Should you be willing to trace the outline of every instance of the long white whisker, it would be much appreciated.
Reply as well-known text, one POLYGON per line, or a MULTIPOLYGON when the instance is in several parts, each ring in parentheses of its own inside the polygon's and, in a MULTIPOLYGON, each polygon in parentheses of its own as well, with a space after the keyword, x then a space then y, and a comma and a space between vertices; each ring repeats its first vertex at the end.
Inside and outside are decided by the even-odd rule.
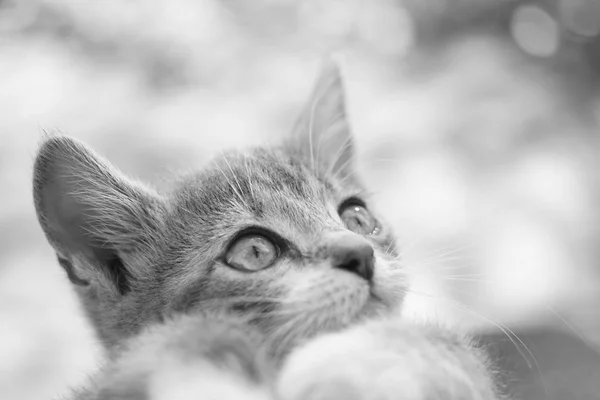
POLYGON ((565 324, 565 326, 581 340, 598 354, 600 354, 600 350, 599 350, 598 346, 597 346, 593 344, 586 338, 570 323, 557 312, 557 311, 550 307, 546 308, 561 321, 565 324))
POLYGON ((395 241, 391 241, 389 245, 387 247, 384 252, 385 254, 392 255, 390 254, 396 251, 396 246, 397 248, 395 241), (390 251, 393 247, 393 251, 391 252, 390 251))
POLYGON ((247 153, 244 153, 244 164, 248 181, 248 184, 250 192, 252 198, 254 198, 255 195, 254 194, 253 184, 251 178, 251 174, 248 162, 248 157, 247 153))
POLYGON ((466 260, 461 257, 448 257, 444 258, 426 258, 426 259, 413 262, 410 263, 415 266, 428 267, 439 267, 440 270, 447 271, 463 270, 471 268, 476 264, 476 260, 466 260))
POLYGON ((414 250, 418 244, 422 243, 424 241, 430 236, 430 232, 424 232, 419 236, 413 239, 410 243, 405 246, 401 248, 400 253, 403 256, 407 256, 411 250, 414 250))
MULTIPOLYGON (((223 159, 231 173, 239 191, 238 190, 238 195, 243 204, 246 204, 247 207, 248 205, 245 199, 242 194, 243 192, 242 188, 230 164, 228 161, 226 156, 222 153, 221 153, 223 159)), ((231 187, 235 190, 234 186, 231 187)))
POLYGON ((215 163, 216 168, 219 170, 224 177, 228 184, 233 190, 236 195, 242 203, 242 204, 246 204, 246 203, 241 194, 236 188, 233 184, 229 179, 227 175, 218 164, 215 163))
POLYGON ((432 255, 432 256, 425 259, 424 260, 438 259, 443 257, 452 256, 466 258, 466 256, 461 256, 460 254, 465 251, 474 248, 474 246, 468 245, 469 246, 457 247, 453 248, 449 250, 443 252, 439 252, 439 250, 432 255))
POLYGON ((533 362, 541 375, 541 369, 537 360, 531 351, 519 337, 509 328, 505 325, 501 323, 484 316, 477 312, 471 309, 465 305, 453 300, 430 294, 416 291, 409 289, 407 292, 432 298, 437 300, 441 300, 458 309, 466 312, 494 325, 498 328, 509 338, 526 362, 530 370, 532 367, 531 360, 533 362), (525 348, 525 354, 523 351, 525 348))

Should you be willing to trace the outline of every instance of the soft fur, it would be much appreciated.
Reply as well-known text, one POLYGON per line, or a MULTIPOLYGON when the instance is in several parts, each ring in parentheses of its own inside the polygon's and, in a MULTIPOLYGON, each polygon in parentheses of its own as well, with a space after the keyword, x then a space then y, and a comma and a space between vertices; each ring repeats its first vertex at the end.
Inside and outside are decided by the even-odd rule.
POLYGON ((393 235, 380 217, 378 232, 360 237, 346 229, 337 209, 349 197, 359 198, 368 206, 369 200, 353 169, 353 146, 345 110, 343 90, 337 65, 331 64, 325 67, 312 94, 291 135, 278 147, 226 153, 201 172, 183 177, 170 192, 160 193, 126 177, 81 142, 64 136, 49 136, 42 145, 35 163, 34 198, 40 223, 61 264, 76 289, 99 336, 109 351, 109 360, 87 388, 76 393, 75 399, 281 398, 290 399, 344 398, 377 399, 493 399, 497 397, 484 357, 459 336, 431 326, 410 325, 386 317, 399 311, 408 285, 406 273, 398 259, 393 235), (271 267, 251 273, 233 269, 224 262, 223 255, 237 233, 252 226, 274 232, 289 244, 289 251, 271 267), (374 275, 371 282, 347 270, 332 267, 333 244, 339 240, 367 241, 374 250, 374 275))

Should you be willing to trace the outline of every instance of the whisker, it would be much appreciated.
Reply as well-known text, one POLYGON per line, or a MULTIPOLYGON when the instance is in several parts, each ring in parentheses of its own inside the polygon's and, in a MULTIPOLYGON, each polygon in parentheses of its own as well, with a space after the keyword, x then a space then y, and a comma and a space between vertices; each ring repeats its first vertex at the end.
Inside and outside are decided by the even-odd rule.
POLYGON ((517 334, 505 325, 499 322, 493 320, 471 309, 462 303, 443 297, 421 292, 418 292, 410 289, 405 292, 432 298, 437 300, 441 300, 458 309, 466 312, 494 325, 498 328, 508 337, 527 364, 530 369, 533 368, 531 363, 532 361, 540 373, 541 378, 541 369, 537 360, 526 344, 519 338, 517 334), (526 352, 522 352, 524 348, 526 352))
POLYGON ((486 281, 478 278, 474 278, 450 277, 446 277, 442 276, 436 277, 435 274, 423 274, 423 276, 429 276, 437 279, 443 281, 465 282, 477 283, 481 283, 486 281))
POLYGON ((421 264, 403 264, 403 269, 411 273, 427 276, 431 276, 443 278, 482 278, 487 275, 483 273, 475 273, 453 274, 444 274, 444 272, 455 270, 453 269, 447 269, 443 268, 439 270, 433 271, 429 269, 425 269, 421 268, 421 264))
MULTIPOLYGON (((479 261, 474 257, 471 259, 458 256, 445 256, 442 258, 429 257, 416 261, 411 261, 410 264, 411 268, 424 267, 436 267, 440 271, 453 271, 457 270, 470 269, 474 268, 479 261), (447 264, 452 261, 453 262, 461 262, 458 264, 452 263, 455 265, 447 264)), ((388 253, 388 255, 392 256, 395 261, 399 262, 408 267, 409 266, 406 262, 404 255, 400 254, 396 256, 388 253)))
MULTIPOLYGON (((245 199, 242 194, 243 192, 242 188, 239 181, 236 176, 226 156, 221 152, 222 157, 227 166, 230 171, 235 182, 239 190, 238 195, 243 204, 246 204, 247 207, 248 205, 245 199)), ((231 187, 234 189, 235 191, 235 187, 231 187)))
MULTIPOLYGON (((473 244, 467 244, 462 246, 455 244, 444 246, 439 247, 432 251, 434 255, 438 255, 453 254, 468 250, 473 248, 476 246, 473 244)), ((432 235, 425 231, 420 237, 415 240, 420 240, 427 237, 432 235)), ((404 250, 407 251, 411 250, 411 246, 407 246, 404 250)))
MULTIPOLYGON (((448 256, 452 256, 461 257, 460 254, 475 247, 474 245, 465 245, 467 246, 456 247, 452 248, 452 246, 449 246, 445 248, 442 248, 432 252, 433 254, 431 258, 434 259, 440 258, 448 256), (446 250, 444 249, 449 248, 451 249, 446 251, 440 252, 440 250, 446 250)), ((467 256, 463 256, 464 259, 467 256)))
POLYGON ((600 351, 597 346, 593 344, 585 337, 570 323, 564 318, 555 310, 551 307, 547 307, 548 311, 554 315, 561 321, 565 324, 565 326, 581 340, 598 354, 600 354, 600 351))
POLYGON ((253 186, 251 178, 252 174, 251 175, 250 168, 248 162, 248 154, 244 152, 244 165, 248 182, 248 184, 251 196, 253 198, 255 197, 254 192, 253 186))
POLYGON ((384 252, 384 254, 391 255, 397 250, 397 246, 395 242, 396 241, 391 241, 389 245, 387 247, 384 252), (394 251, 390 252, 390 248, 391 250, 393 246, 393 250, 394 251))
POLYGON ((404 257, 408 255, 410 251, 413 251, 417 246, 417 244, 421 244, 424 241, 429 237, 431 236, 431 232, 424 232, 419 236, 415 237, 409 244, 401 249, 400 254, 400 255, 404 257))
MULTIPOLYGON (((341 187, 342 186, 347 183, 351 178, 352 180, 353 175, 351 174, 345 174, 343 177, 338 179, 338 183, 341 187)), ((346 164, 345 162, 344 164, 346 164)))
MULTIPOLYGON (((470 262, 461 262, 461 263, 457 265, 453 265, 443 264, 443 262, 447 260, 442 260, 440 265, 441 267, 441 271, 457 271, 476 268, 476 261, 479 261, 477 260, 473 260, 470 262)), ((452 261, 461 260, 459 259, 448 259, 449 260, 447 261, 452 261)))
MULTIPOLYGON (((442 265, 441 268, 432 267, 432 264, 425 264, 411 263, 410 266, 406 264, 403 264, 403 267, 406 271, 417 274, 426 275, 428 274, 433 276, 442 277, 459 277, 461 276, 466 278, 470 277, 472 278, 478 276, 477 274, 470 274, 469 271, 473 270, 474 265, 458 265, 454 267, 449 268, 445 268, 442 265)), ((482 277, 485 275, 478 275, 482 277)))
POLYGON ((428 258, 421 260, 416 261, 410 263, 415 266, 426 267, 438 267, 439 270, 449 271, 460 270, 466 269, 474 267, 477 260, 465 260, 459 257, 448 257, 444 258, 428 258))
POLYGON ((447 277, 441 277, 441 279, 448 281, 468 282, 473 282, 480 283, 485 281, 480 278, 474 277, 473 278, 467 277, 456 277, 451 276, 447 277))
POLYGON ((227 175, 217 163, 215 163, 216 168, 220 171, 229 185, 233 190, 239 199, 242 203, 247 205, 243 197, 233 184, 229 179, 227 175))

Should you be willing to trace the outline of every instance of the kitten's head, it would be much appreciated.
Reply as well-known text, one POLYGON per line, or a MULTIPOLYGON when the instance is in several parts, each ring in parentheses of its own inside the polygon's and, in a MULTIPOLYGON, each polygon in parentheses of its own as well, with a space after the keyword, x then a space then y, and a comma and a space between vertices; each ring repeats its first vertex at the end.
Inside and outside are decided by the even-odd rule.
POLYGON ((168 193, 159 193, 127 178, 80 142, 61 136, 48 138, 42 145, 35 164, 34 197, 39 220, 62 265, 79 294, 102 339, 111 346, 148 324, 177 312, 219 312, 236 314, 263 329, 283 347, 321 331, 338 329, 370 315, 391 310, 400 305, 406 284, 404 272, 396 259, 394 239, 385 222, 374 213, 353 169, 353 147, 345 111, 343 88, 337 67, 332 64, 324 68, 308 104, 289 137, 279 147, 253 149, 240 153, 232 152, 218 158, 201 172, 185 177, 168 193))

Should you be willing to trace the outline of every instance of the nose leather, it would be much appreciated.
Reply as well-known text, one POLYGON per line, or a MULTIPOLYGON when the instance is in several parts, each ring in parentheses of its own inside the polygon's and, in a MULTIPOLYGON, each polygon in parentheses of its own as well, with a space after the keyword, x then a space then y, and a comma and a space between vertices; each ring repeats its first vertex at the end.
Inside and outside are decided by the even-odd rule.
POLYGON ((327 236, 327 252, 334 268, 342 269, 356 274, 369 282, 372 280, 374 272, 374 250, 371 244, 361 236, 351 232, 336 232, 327 236))

